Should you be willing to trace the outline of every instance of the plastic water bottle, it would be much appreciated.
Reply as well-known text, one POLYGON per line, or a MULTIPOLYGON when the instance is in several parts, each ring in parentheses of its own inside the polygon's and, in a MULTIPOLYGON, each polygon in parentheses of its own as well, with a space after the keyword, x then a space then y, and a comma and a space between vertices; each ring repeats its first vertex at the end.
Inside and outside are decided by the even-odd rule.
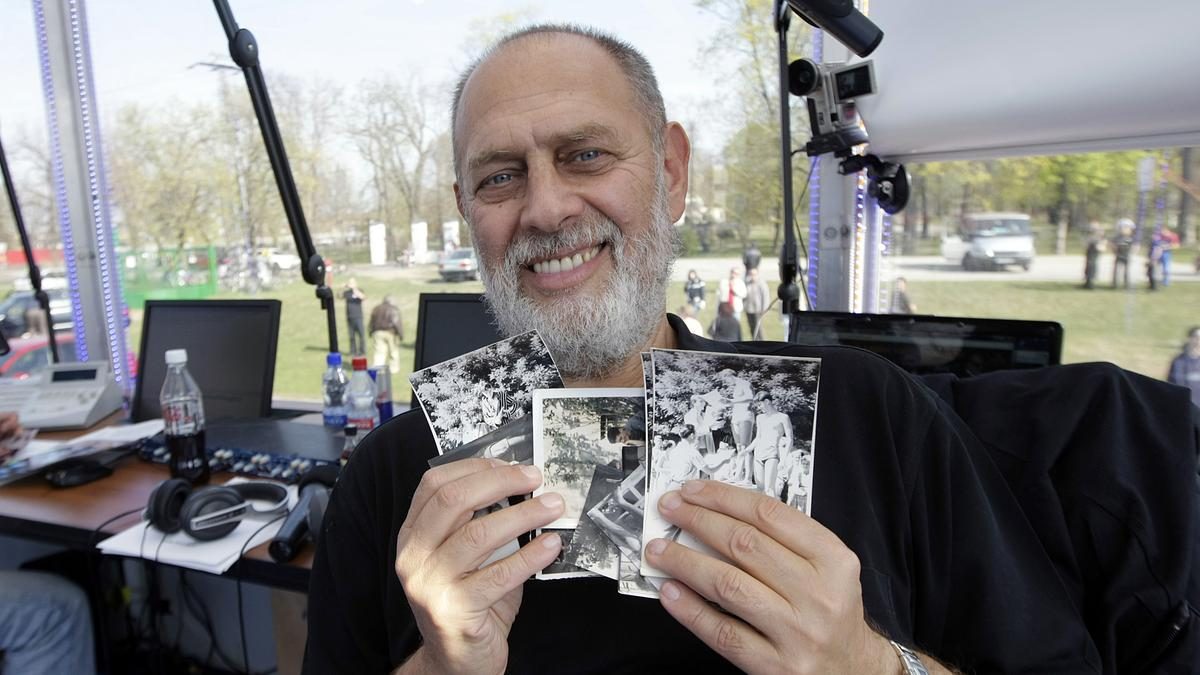
POLYGON ((347 424, 346 395, 349 380, 345 372, 342 368, 342 358, 340 353, 332 352, 327 355, 327 368, 323 375, 322 385, 323 399, 323 422, 325 426, 341 428, 347 424))
POLYGON ((164 423, 164 430, 169 457, 168 465, 171 477, 184 479, 194 484, 207 483, 211 474, 205 451, 205 418, 201 391, 187 369, 188 354, 185 349, 172 349, 165 352, 167 370, 160 396, 160 401, 164 423))
POLYGON ((378 410, 376 406, 376 388, 367 371, 366 357, 358 356, 352 359, 353 370, 347 391, 348 404, 347 409, 348 424, 352 424, 358 428, 360 434, 364 435, 373 429, 379 422, 378 410))

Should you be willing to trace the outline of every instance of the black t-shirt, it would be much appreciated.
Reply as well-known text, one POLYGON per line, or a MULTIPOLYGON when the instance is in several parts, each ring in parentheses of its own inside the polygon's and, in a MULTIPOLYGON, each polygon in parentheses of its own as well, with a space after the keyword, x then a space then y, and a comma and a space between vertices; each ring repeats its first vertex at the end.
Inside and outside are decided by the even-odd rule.
POLYGON ((354 319, 361 322, 363 318, 362 299, 356 296, 354 290, 348 288, 343 291, 343 297, 346 303, 346 313, 348 319, 354 319))
MULTIPOLYGON (((816 441, 813 516, 840 537, 861 559, 863 602, 870 621, 886 636, 915 646, 963 669, 980 672, 1100 672, 1099 658, 1079 616, 1035 534, 985 450, 935 395, 890 363, 865 351, 844 347, 811 348, 777 343, 719 343, 691 335, 678 317, 669 317, 681 349, 820 357, 822 361, 816 441)), ((409 410, 364 438, 333 491, 312 569, 305 673, 382 673, 401 664, 419 645, 421 638, 394 570, 396 536, 429 458, 437 451, 422 412, 409 410)), ((737 671, 672 619, 655 600, 619 595, 612 580, 529 581, 510 638, 509 673, 733 672, 737 671)))

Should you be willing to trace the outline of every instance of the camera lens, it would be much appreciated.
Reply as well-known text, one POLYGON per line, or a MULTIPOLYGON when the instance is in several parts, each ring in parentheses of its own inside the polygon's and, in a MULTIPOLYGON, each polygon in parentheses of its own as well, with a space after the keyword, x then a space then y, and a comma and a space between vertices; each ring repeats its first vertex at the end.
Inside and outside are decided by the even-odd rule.
POLYGON ((789 64, 788 72, 789 90, 795 96, 807 96, 817 89, 820 80, 818 66, 813 62, 806 59, 799 59, 789 64))

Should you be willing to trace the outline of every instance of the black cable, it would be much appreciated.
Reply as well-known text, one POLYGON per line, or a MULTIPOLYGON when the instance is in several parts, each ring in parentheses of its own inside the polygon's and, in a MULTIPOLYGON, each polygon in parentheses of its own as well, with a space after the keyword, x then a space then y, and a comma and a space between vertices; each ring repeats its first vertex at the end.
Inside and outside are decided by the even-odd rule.
MULTIPOLYGON (((241 577, 240 570, 236 582, 236 586, 238 607, 240 636, 244 669, 246 673, 251 674, 246 637, 241 577)), ((267 521, 246 539, 239 554, 238 561, 239 568, 243 562, 245 554, 251 543, 259 533, 275 522, 280 520, 286 516, 286 512, 267 521)))
MULTIPOLYGON (((812 299, 809 295, 809 289, 807 277, 807 266, 797 264, 797 274, 800 280, 800 286, 807 302, 807 307, 811 310, 813 306, 812 299)), ((819 168, 811 161, 804 186, 794 205, 793 212, 802 204, 811 183, 812 174, 819 168)), ((794 217, 792 225, 804 260, 808 261, 809 255, 802 231, 794 217)), ((785 336, 784 341, 788 341, 788 336, 785 336)))
POLYGON ((205 603, 198 593, 187 581, 186 570, 181 569, 181 584, 186 609, 201 623, 209 637, 209 652, 206 658, 205 667, 210 666, 214 651, 227 670, 239 673, 240 670, 234 660, 225 653, 217 640, 212 617, 205 603), (193 606, 194 602, 199 608, 193 606))

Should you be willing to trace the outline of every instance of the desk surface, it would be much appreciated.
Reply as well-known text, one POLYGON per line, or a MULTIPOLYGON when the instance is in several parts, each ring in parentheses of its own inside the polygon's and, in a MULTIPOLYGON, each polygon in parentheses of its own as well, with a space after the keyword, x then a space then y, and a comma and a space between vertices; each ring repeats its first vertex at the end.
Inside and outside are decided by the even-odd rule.
MULTIPOLYGON (((37 475, 0 487, 0 532, 82 549, 94 547, 95 529, 122 512, 137 511, 104 526, 101 534, 113 535, 136 523, 154 488, 169 476, 166 466, 141 461, 135 457, 127 457, 116 464, 112 476, 84 485, 66 489, 55 488, 37 475)), ((313 551, 313 546, 306 546, 292 563, 281 564, 271 560, 265 543, 248 551, 242 562, 234 566, 228 573, 256 583, 306 592, 313 551)), ((39 433, 40 438, 71 438, 80 432, 39 433)), ((218 485, 231 476, 216 474, 211 482, 218 485)), ((119 418, 109 417, 100 424, 111 423, 119 418)))

